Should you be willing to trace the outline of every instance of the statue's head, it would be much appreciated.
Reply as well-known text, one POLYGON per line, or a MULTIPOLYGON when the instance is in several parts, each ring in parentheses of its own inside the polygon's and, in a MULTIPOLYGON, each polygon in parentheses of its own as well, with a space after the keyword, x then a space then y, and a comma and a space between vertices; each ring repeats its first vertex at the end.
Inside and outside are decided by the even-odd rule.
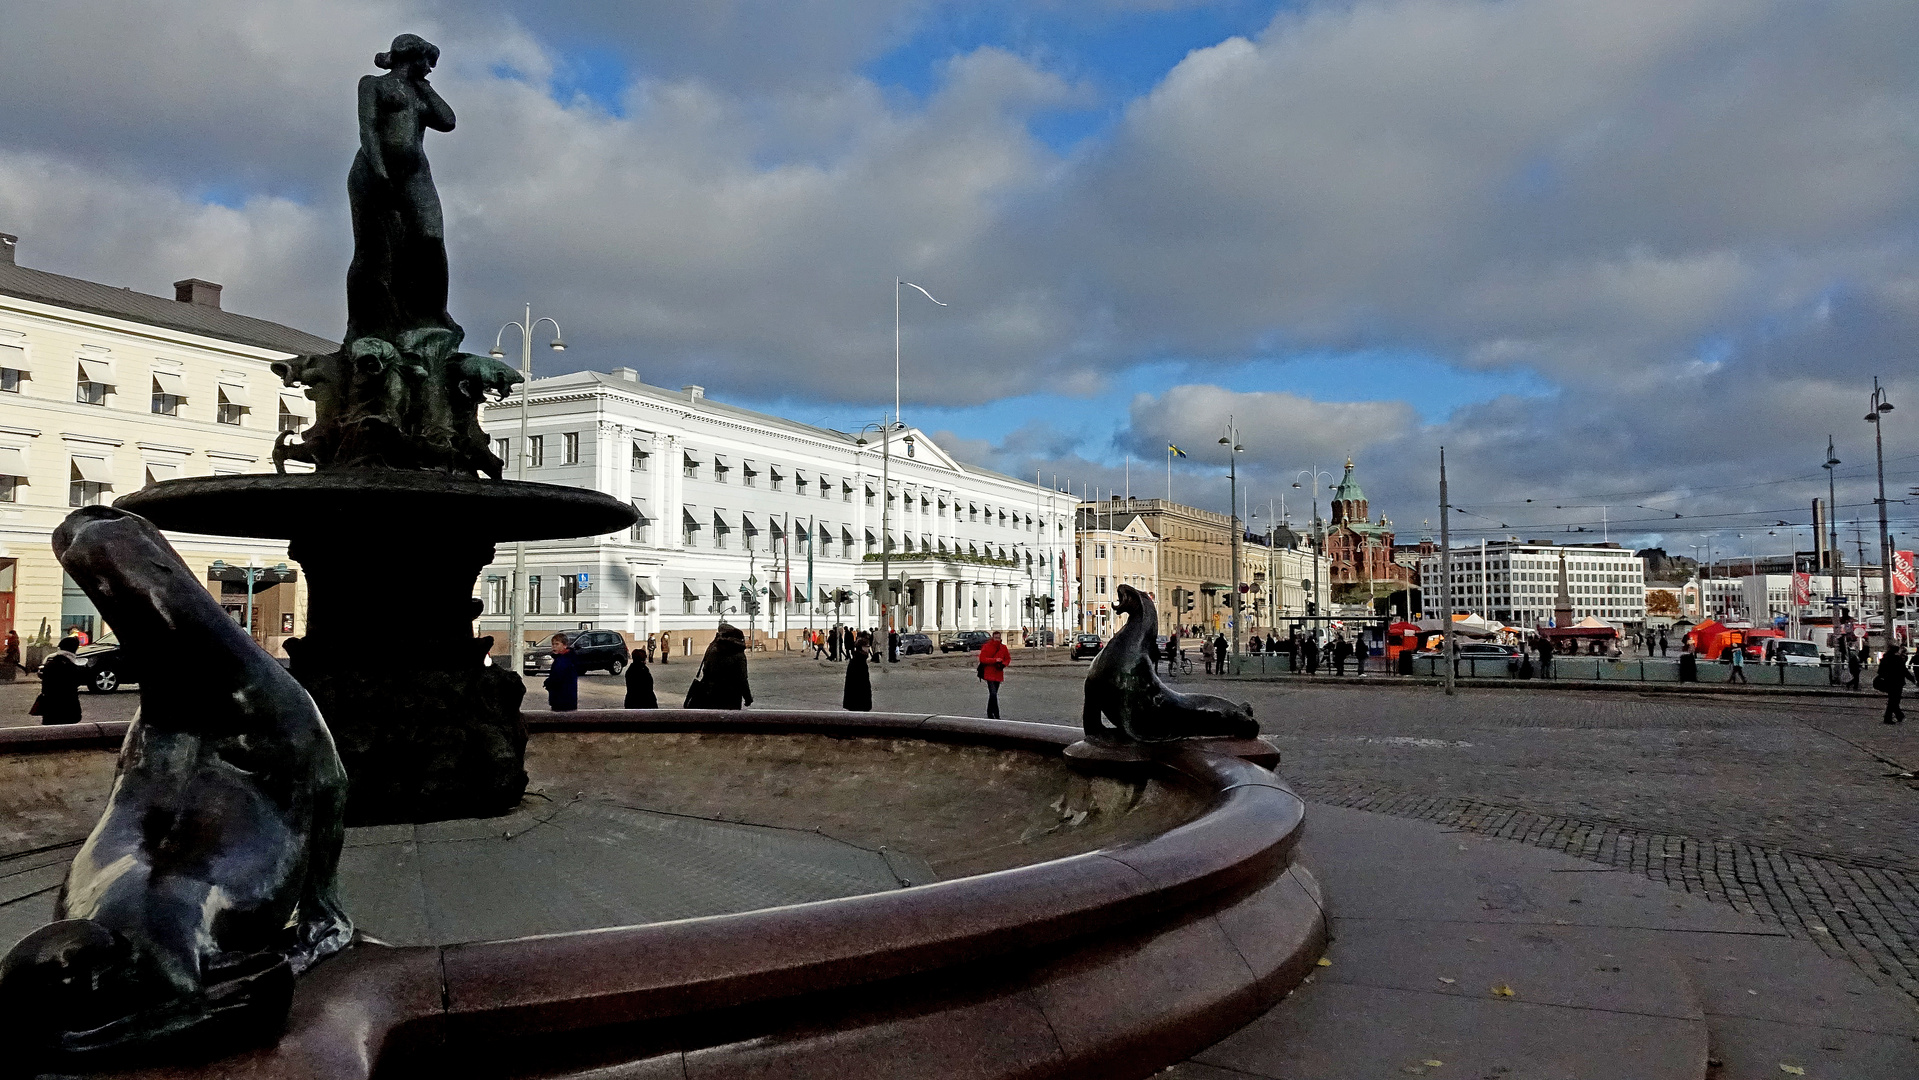
POLYGON ((1146 603, 1145 596, 1130 585, 1120 584, 1116 588, 1117 595, 1116 610, 1121 613, 1136 616, 1142 613, 1146 603))
POLYGON ((374 60, 375 65, 383 69, 394 69, 404 67, 411 63, 420 63, 430 70, 436 66, 439 58, 439 48, 415 34, 401 34, 394 39, 388 52, 377 54, 374 60))

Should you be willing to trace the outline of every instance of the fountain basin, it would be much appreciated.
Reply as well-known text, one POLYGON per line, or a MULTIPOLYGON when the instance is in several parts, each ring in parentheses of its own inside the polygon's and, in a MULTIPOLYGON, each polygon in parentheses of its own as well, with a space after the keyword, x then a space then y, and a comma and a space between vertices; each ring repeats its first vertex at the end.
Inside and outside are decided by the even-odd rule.
MULTIPOLYGON (((359 1077, 445 1070, 488 1076, 1145 1076, 1228 1034, 1274 1002, 1309 971, 1324 942, 1324 921, 1311 875, 1290 864, 1304 805, 1275 775, 1255 765, 1198 747, 1172 751, 1136 780, 1084 777, 1060 756, 1080 733, 1058 726, 904 714, 608 711, 528 715, 530 798, 509 817, 353 830, 342 887, 366 934, 407 926, 406 944, 363 941, 301 981, 288 1031, 277 1043, 203 1066, 175 1065, 145 1075, 359 1077), (626 903, 619 888, 662 866, 713 886, 692 917, 600 927, 576 900, 547 904, 552 890, 626 903), (699 856, 671 866, 647 831, 660 818, 722 837, 706 854, 746 851, 739 889, 701 872, 699 856), (441 897, 463 897, 478 919, 405 920, 409 895, 430 915, 429 869, 381 868, 409 849, 417 863, 434 844, 458 853, 466 877, 442 875, 441 897), (751 870, 762 832, 778 865, 797 864, 800 889, 751 870), (852 865, 874 857, 817 897, 818 865, 852 865), (542 832, 551 852, 591 851, 569 862, 524 854, 542 832)), ((1 872, 21 890, 60 870, 106 794, 116 724, 75 729, 0 729, 0 783, 7 827, 1 872)), ((31 898, 0 894, 0 938, 17 939, 31 898)))

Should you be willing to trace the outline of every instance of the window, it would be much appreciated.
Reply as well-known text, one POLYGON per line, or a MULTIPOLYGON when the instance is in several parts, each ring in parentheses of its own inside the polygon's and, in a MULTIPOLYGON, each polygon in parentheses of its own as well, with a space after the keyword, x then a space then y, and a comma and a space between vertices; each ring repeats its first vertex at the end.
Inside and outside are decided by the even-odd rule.
POLYGON ((575 432, 569 432, 562 435, 562 446, 561 465, 578 465, 580 460, 579 434, 575 432))
POLYGON ((23 481, 20 477, 9 475, 0 475, 0 502, 9 503, 16 502, 18 488, 23 481))
POLYGON ((697 595, 689 584, 683 583, 683 614, 691 615, 696 613, 697 595))
POLYGON ((855 558, 855 539, 849 528, 843 526, 841 531, 842 549, 842 557, 850 559, 855 558))
POLYGON ((26 373, 20 369, 11 367, 0 367, 0 392, 18 393, 20 389, 20 384, 26 373))
POLYGON ((713 549, 723 550, 727 548, 727 537, 731 531, 731 527, 724 517, 724 510, 716 509, 713 516, 713 549))
POLYGON ((559 593, 560 613, 565 614, 577 614, 578 604, 578 598, 582 588, 579 582, 579 575, 573 574, 561 576, 559 593))
POLYGON ((684 452, 682 459, 683 477, 690 479, 697 479, 699 460, 690 452, 684 452))
POLYGON ((651 521, 642 502, 635 500, 633 506, 637 515, 635 523, 630 530, 630 537, 634 542, 645 543, 649 542, 651 521))
POLYGON ((79 361, 75 400, 79 403, 104 406, 111 387, 110 371, 105 361, 84 359, 79 361))
POLYGON ((543 466, 545 436, 541 435, 528 436, 527 443, 527 467, 539 467, 543 466))
POLYGON ((875 502, 875 490, 869 486, 864 487, 864 505, 871 507, 875 502))
POLYGON ((243 415, 250 410, 250 401, 243 386, 236 384, 222 382, 218 387, 217 394, 216 419, 218 423, 237 426, 241 424, 243 415))
POLYGON ((640 471, 646 471, 649 466, 650 452, 644 448, 641 443, 634 441, 630 447, 630 468, 640 471))
POLYGON ((543 605, 542 600, 542 578, 537 575, 530 575, 527 579, 527 613, 532 614, 541 614, 543 605))
POLYGON ((1104 596, 1107 592, 1107 577, 1099 574, 1096 578, 1096 595, 1104 596))
POLYGON ((796 493, 803 496, 808 494, 808 480, 804 473, 795 472, 794 477, 794 489, 796 493))
POLYGON ((24 346, 0 343, 0 391, 16 393, 20 391, 20 381, 27 377, 24 346))
POLYGON ((1102 543, 1095 545, 1095 558, 1102 560, 1107 559, 1107 546, 1102 543))
POLYGON ((683 536, 683 544, 688 547, 693 547, 696 541, 699 523, 692 513, 691 507, 683 508, 682 532, 683 536))
POLYGON ((69 504, 72 507, 101 505, 104 493, 111 490, 111 479, 106 459, 76 456, 71 458, 69 504))
POLYGON ((756 482, 759 472, 751 460, 743 462, 742 473, 742 485, 750 488, 756 486, 756 482))
POLYGON ((851 482, 843 479, 841 483, 842 497, 842 501, 846 503, 851 503, 853 496, 853 486, 851 482))
POLYGON ((286 402, 283 398, 279 403, 278 414, 278 428, 279 432, 298 433, 307 423, 306 417, 290 409, 286 402))
POLYGON ((486 609, 489 614, 508 614, 508 579, 502 576, 491 575, 486 578, 485 587, 485 601, 486 609))
POLYGON ((755 543, 759 530, 752 521, 749 515, 743 513, 741 522, 745 550, 752 551, 757 547, 755 543))
POLYGON ((493 445, 494 453, 504 463, 511 465, 511 456, 510 452, 511 440, 507 438, 494 439, 493 445))
POLYGON ((830 499, 832 492, 832 486, 829 478, 822 475, 819 479, 819 491, 821 499, 830 499))
POLYGON ((151 413, 158 415, 178 416, 180 406, 185 399, 183 382, 180 375, 176 372, 155 369, 151 381, 151 413))
POLYGON ((731 468, 723 458, 716 455, 713 460, 713 479, 715 483, 723 484, 728 482, 731 468))
POLYGON ((782 490, 782 485, 784 477, 778 466, 771 466, 770 473, 770 484, 771 490, 777 492, 782 490))

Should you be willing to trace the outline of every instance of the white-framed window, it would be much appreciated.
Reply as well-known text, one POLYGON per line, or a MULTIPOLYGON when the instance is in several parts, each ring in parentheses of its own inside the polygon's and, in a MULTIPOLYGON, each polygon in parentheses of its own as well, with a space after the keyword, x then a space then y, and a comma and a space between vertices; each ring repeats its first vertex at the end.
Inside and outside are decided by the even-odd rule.
POLYGON ((580 460, 580 441, 578 432, 567 432, 562 435, 561 458, 560 465, 578 465, 580 460))
POLYGON ((16 393, 20 392, 20 383, 28 377, 24 346, 0 340, 0 392, 16 393))
POLYGON ((278 431, 288 433, 297 433, 307 425, 308 418, 290 407, 286 400, 282 398, 279 403, 278 412, 278 431))
POLYGON ((809 483, 808 479, 804 473, 796 472, 794 475, 794 490, 796 494, 804 496, 809 494, 808 489, 809 483))
POLYGON ((1099 574, 1096 578, 1096 595, 1104 596, 1107 592, 1107 577, 1099 574))
POLYGON ((511 440, 505 437, 493 439, 493 449, 496 456, 505 464, 511 465, 511 440))
POLYGON ((850 504, 852 501, 854 490, 853 486, 850 480, 842 479, 841 483, 842 497, 842 501, 850 504))
POLYGON ((682 459, 683 477, 690 479, 698 479, 699 460, 690 452, 683 452, 682 459))
POLYGON ((759 473, 753 461, 747 460, 742 462, 742 486, 750 488, 755 487, 759 473))
POLYGON ((541 614, 543 606, 543 585, 541 575, 529 575, 527 579, 527 614, 541 614))
POLYGON ((698 599, 698 595, 689 584, 683 582, 683 593, 682 597, 683 607, 682 613, 688 615, 696 614, 696 607, 698 599))
POLYGON ((184 385, 179 372, 163 369, 155 369, 152 374, 150 412, 155 415, 178 416, 180 405, 186 400, 184 385))
POLYGON ((724 516, 724 511, 716 508, 713 515, 713 540, 712 547, 717 550, 725 550, 729 544, 727 539, 732 528, 724 516))
POLYGON ((641 443, 636 441, 631 444, 630 453, 630 468, 639 471, 646 471, 649 467, 651 452, 643 447, 641 443))
POLYGON ((715 483, 724 484, 729 482, 729 475, 732 469, 723 458, 716 455, 713 460, 713 479, 715 483))
POLYGON ((485 582, 485 601, 487 613, 495 615, 508 614, 509 579, 499 575, 489 575, 485 582))
POLYGON ((112 490, 111 475, 107 461, 103 458, 75 455, 70 460, 70 477, 69 506, 76 507, 100 505, 105 494, 112 490))
POLYGON ((871 507, 875 504, 875 490, 870 486, 864 486, 864 505, 871 507))
POLYGON ((639 500, 634 500, 633 505, 637 515, 635 523, 630 530, 630 537, 634 542, 645 543, 649 542, 652 521, 646 510, 645 504, 639 500))
POLYGON ((527 468, 543 467, 545 435, 534 435, 527 438, 527 468))
POLYGON ((578 614, 578 599, 582 589, 579 583, 579 574, 567 574, 560 577, 559 600, 561 614, 578 614))
POLYGON ((79 403, 104 406, 113 385, 110 365, 104 359, 80 358, 77 364, 75 401, 79 403))
POLYGON ((778 465, 771 465, 769 471, 769 483, 771 490, 777 492, 782 490, 782 486, 784 479, 784 475, 778 465))
POLYGON ((251 405, 247 390, 244 384, 222 380, 217 388, 216 421, 222 424, 237 426, 242 424, 244 415, 250 411, 251 405))

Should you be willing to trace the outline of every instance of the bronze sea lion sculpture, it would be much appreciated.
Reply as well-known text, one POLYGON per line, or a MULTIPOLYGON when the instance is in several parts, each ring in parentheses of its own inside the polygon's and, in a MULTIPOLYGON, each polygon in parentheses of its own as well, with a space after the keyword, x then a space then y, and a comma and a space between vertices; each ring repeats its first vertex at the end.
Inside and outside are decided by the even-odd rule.
POLYGON ((1100 747, 1198 737, 1256 738, 1259 732, 1250 704, 1231 702, 1215 695, 1178 693, 1161 683, 1154 668, 1158 631, 1156 608, 1152 599, 1128 585, 1118 585, 1116 609, 1129 619, 1096 656, 1087 677, 1082 719, 1087 740, 1100 747))
POLYGON ((0 963, 0 1021, 14 1066, 61 1070, 212 1038, 237 1028, 271 1035, 284 1023, 295 975, 348 944, 353 930, 335 895, 348 781, 329 732, 308 693, 224 612, 150 521, 110 507, 86 507, 73 512, 53 535, 53 549, 66 570, 92 599, 127 651, 143 657, 140 710, 127 733, 107 807, 70 867, 51 922, 19 942, 0 963))

